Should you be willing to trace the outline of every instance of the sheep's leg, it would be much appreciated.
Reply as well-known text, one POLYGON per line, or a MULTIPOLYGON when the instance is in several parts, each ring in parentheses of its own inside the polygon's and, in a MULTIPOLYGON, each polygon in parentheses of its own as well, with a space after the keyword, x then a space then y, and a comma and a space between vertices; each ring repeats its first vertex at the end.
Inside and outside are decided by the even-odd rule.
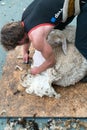
POLYGON ((59 99, 61 96, 62 95, 55 92, 54 93, 51 97, 56 97, 54 98, 59 99))

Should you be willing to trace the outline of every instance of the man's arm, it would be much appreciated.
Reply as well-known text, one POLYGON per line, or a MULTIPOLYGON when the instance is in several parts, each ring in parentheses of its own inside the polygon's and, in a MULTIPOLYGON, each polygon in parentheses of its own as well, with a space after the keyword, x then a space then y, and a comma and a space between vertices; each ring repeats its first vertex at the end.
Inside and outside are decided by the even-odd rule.
MULTIPOLYGON (((37 39, 38 40, 32 41, 32 43, 33 45, 35 49, 36 49, 41 52, 41 53, 45 59, 45 62, 40 65, 39 67, 35 67, 31 69, 31 74, 35 74, 33 75, 38 74, 53 66, 53 64, 54 66, 56 62, 54 53, 53 52, 52 48, 43 37, 41 38, 41 37, 37 39)), ((39 56, 38 59, 39 61, 39 56)))
POLYGON ((30 45, 30 43, 26 43, 28 44, 24 44, 23 47, 23 59, 24 63, 28 63, 29 59, 29 54, 28 53, 30 45))
MULTIPOLYGON (((35 67, 31 69, 31 74, 38 74, 53 66, 53 64, 54 66, 56 62, 54 54, 50 46, 48 45, 50 44, 46 45, 45 45, 42 51, 38 50, 41 52, 43 56, 46 60, 45 62, 38 67, 35 67)), ((38 60, 39 60, 39 59, 38 58, 38 60)))

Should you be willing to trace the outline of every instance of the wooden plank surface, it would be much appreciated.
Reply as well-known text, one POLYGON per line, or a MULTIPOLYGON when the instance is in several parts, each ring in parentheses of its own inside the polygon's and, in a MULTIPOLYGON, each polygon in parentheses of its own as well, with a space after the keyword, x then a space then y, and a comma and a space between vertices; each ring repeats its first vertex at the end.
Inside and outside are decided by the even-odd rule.
POLYGON ((22 59, 18 60, 16 56, 21 55, 21 48, 17 48, 15 51, 9 52, 7 58, 6 63, 3 69, 3 73, 2 78, 0 81, 0 112, 1 116, 25 116, 27 117, 32 116, 36 113, 38 117, 46 117, 50 116, 55 117, 87 117, 87 84, 85 84, 79 83, 73 86, 68 87, 64 88, 59 86, 54 86, 57 92, 61 94, 61 98, 59 99, 52 98, 46 97, 42 97, 42 98, 35 95, 30 95, 26 93, 24 88, 21 87, 20 83, 20 79, 23 73, 25 73, 29 67, 30 66, 24 65, 22 59), (23 68, 23 71, 17 70, 15 70, 15 66, 18 65, 23 68))

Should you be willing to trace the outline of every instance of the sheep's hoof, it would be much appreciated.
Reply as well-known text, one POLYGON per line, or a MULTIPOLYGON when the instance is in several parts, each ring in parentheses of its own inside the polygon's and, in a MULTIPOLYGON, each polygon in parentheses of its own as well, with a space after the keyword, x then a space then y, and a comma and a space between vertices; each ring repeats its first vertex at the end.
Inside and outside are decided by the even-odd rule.
POLYGON ((52 97, 55 97, 57 99, 59 99, 61 96, 61 94, 57 94, 52 97))
POLYGON ((82 79, 79 81, 82 83, 87 83, 87 75, 82 79))

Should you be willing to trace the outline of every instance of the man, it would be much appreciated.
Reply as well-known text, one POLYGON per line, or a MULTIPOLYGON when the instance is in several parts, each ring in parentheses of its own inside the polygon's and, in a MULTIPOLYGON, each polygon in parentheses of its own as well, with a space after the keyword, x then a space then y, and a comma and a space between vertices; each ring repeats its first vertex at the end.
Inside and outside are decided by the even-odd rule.
POLYGON ((53 52, 52 48, 46 40, 48 35, 53 28, 56 29, 61 29, 61 30, 65 28, 65 26, 71 22, 75 16, 75 15, 79 14, 78 19, 76 35, 76 46, 83 55, 87 58, 87 54, 86 50, 87 46, 87 40, 86 36, 87 36, 86 30, 87 26, 87 20, 86 22, 87 16, 87 3, 86 5, 87 0, 80 1, 80 0, 38 0, 34 0, 27 8, 24 12, 22 16, 22 20, 18 22, 14 22, 7 24, 2 28, 1 33, 1 42, 3 46, 9 50, 13 49, 17 46, 19 45, 23 45, 23 58, 24 62, 28 62, 29 57, 27 53, 30 45, 30 42, 32 42, 34 48, 40 51, 45 59, 46 59, 45 62, 38 67, 35 67, 31 69, 31 74, 38 74, 44 71, 48 68, 54 66, 56 62, 55 60, 55 56, 53 52), (80 6, 81 6, 81 10, 83 11, 80 11, 80 6), (84 24, 85 22, 85 26, 84 24), (82 25, 83 23, 83 27, 82 25), (80 39, 79 37, 80 35, 80 39))

